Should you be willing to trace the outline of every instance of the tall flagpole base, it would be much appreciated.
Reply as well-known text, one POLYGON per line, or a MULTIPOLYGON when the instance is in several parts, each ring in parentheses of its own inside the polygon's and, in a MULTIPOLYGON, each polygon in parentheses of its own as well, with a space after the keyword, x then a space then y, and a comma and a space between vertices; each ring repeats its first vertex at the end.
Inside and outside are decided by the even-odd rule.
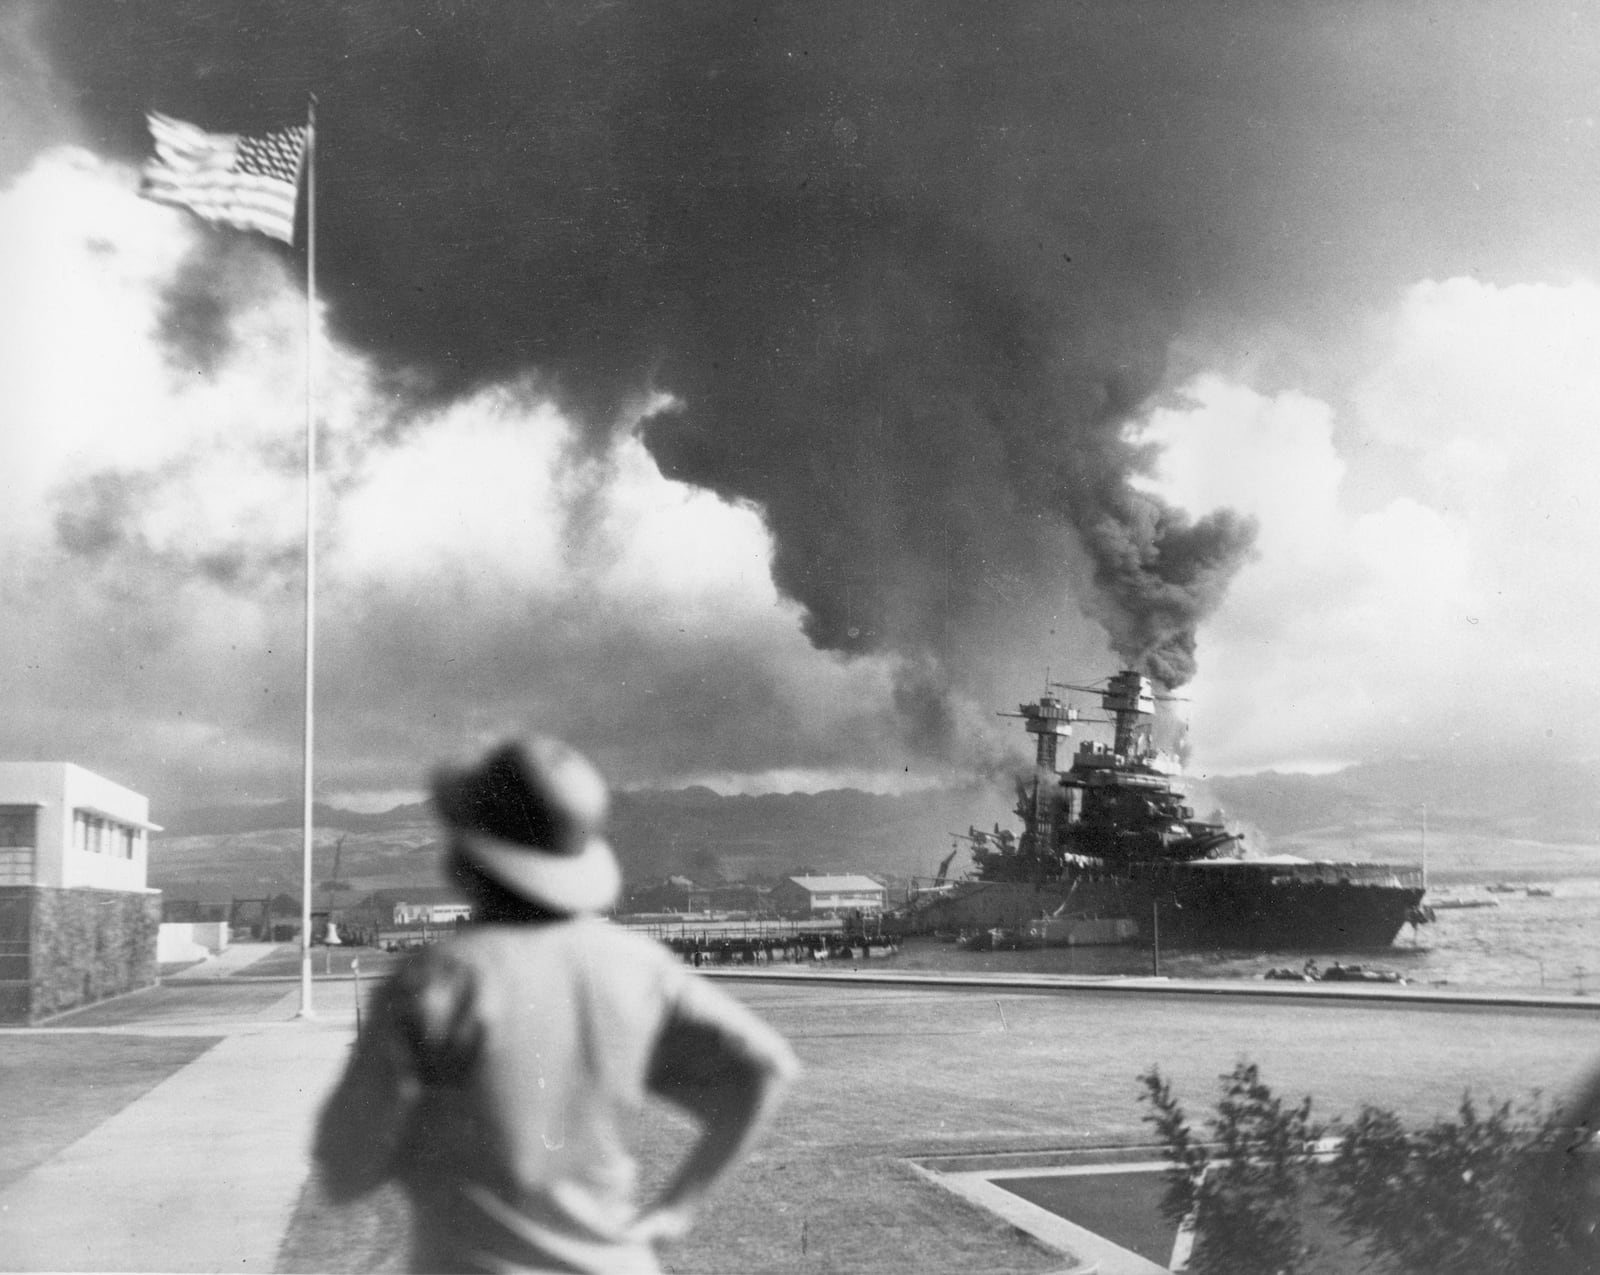
POLYGON ((296 1015, 296 1019, 313 1019, 317 1017, 313 1006, 312 995, 312 955, 309 945, 304 945, 302 953, 301 978, 301 994, 300 1005, 296 1015))

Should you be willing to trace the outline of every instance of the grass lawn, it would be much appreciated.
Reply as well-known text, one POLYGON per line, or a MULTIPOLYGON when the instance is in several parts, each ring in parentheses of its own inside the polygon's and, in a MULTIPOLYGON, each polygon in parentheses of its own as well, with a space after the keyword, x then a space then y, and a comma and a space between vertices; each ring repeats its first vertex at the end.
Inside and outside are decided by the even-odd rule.
POLYGON ((139 1097, 215 1044, 218 1037, 158 1037, 114 1034, 53 1034, 0 1032, 0 1126, 6 1133, 0 1140, 0 1188, 9 1185, 139 1097))
POLYGON ((195 1036, 215 1035, 215 1021, 221 1017, 259 1018, 291 993, 280 983, 251 984, 243 980, 230 979, 199 983, 171 983, 102 1002, 55 1018, 48 1026, 79 1031, 86 1029, 113 1029, 124 1026, 141 1028, 190 1029, 195 1036))
MULTIPOLYGON (((318 978, 333 976, 352 976, 351 963, 359 960, 361 980, 380 978, 405 958, 406 953, 389 953, 376 948, 341 946, 314 946, 311 952, 313 977, 318 978)), ((234 977, 239 979, 297 977, 301 974, 301 952, 296 944, 283 944, 270 954, 251 964, 234 977)))
MULTIPOLYGON (((907 1162, 914 1157, 1151 1144, 1136 1077, 1157 1064, 1196 1115, 1216 1100, 1217 1079, 1243 1057, 1260 1063, 1264 1080, 1289 1100, 1310 1092, 1318 1119, 1353 1113, 1370 1101, 1421 1124, 1453 1113, 1464 1088, 1484 1099, 1562 1090, 1578 1082, 1600 1057, 1600 1015, 1449 1007, 1309 1003, 1276 999, 809 985, 730 979, 723 982, 790 1038, 807 1070, 760 1148, 713 1200, 687 1241, 666 1255, 668 1269, 683 1272, 842 1272, 1025 1275, 1063 1269, 1064 1258, 988 1213, 921 1179, 907 1162)), ((406 1238, 404 1205, 389 1194, 336 1211, 307 1189, 279 1260, 284 1270, 393 1270, 402 1268, 406 1238)), ((686 1140, 686 1125, 669 1111, 652 1110, 638 1129, 637 1148, 647 1183, 661 1180, 686 1140)))

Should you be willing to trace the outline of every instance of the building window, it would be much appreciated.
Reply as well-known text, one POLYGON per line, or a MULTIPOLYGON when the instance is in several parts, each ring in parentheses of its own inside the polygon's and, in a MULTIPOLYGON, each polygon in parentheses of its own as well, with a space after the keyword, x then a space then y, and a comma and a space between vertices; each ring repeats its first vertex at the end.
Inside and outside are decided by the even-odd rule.
POLYGON ((37 834, 37 808, 32 806, 0 806, 0 885, 31 885, 34 881, 37 834))
POLYGON ((142 829, 78 809, 74 813, 73 836, 73 848, 78 851, 126 859, 132 859, 143 835, 142 829))

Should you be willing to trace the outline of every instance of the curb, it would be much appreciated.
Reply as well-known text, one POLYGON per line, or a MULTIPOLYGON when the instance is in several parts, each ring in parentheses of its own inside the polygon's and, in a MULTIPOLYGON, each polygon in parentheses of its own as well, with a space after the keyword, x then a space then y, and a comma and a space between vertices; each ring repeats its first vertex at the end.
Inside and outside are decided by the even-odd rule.
POLYGON ((1164 978, 1110 976, 1098 979, 1061 975, 924 975, 905 973, 733 970, 710 967, 698 971, 710 978, 767 982, 877 986, 896 986, 938 989, 1002 990, 1276 999, 1349 1005, 1378 1002, 1431 1006, 1600 1012, 1600 999, 1479 992, 1445 993, 1378 984, 1332 986, 1289 983, 1274 985, 1227 981, 1168 980, 1164 978))

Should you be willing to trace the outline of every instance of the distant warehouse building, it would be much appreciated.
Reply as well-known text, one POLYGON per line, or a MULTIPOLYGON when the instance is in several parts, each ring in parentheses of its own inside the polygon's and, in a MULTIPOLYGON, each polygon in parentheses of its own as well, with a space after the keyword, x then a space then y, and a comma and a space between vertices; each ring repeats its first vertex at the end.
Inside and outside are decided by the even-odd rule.
POLYGON ((886 904, 886 887, 868 876, 858 874, 787 877, 773 887, 770 898, 774 909, 782 916, 794 919, 825 919, 843 917, 855 912, 865 915, 882 914, 886 904))
POLYGON ((393 918, 395 926, 452 925, 457 922, 471 920, 472 904, 457 897, 446 896, 441 898, 417 899, 413 890, 411 898, 397 902, 393 908, 393 918))
POLYGON ((352 934, 363 936, 362 941, 375 942, 381 946, 440 937, 471 918, 472 906, 457 888, 429 886, 377 889, 356 904, 339 909, 332 917, 342 938, 348 941, 352 934))
POLYGON ((29 1022, 156 982, 160 895, 147 887, 149 833, 160 829, 148 820, 148 799, 71 763, 0 763, 0 1021, 29 1022))

